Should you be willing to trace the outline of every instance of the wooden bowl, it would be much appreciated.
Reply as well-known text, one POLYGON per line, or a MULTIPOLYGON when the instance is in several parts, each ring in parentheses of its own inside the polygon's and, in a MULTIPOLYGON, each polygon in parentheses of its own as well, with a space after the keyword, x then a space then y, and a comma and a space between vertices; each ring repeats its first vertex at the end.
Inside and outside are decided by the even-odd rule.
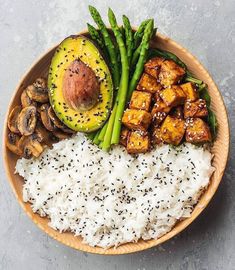
MULTIPOLYGON (((208 84, 212 102, 211 103, 212 109, 215 113, 219 124, 218 135, 212 149, 214 155, 213 164, 215 171, 212 177, 209 185, 207 189, 201 197, 191 216, 191 217, 177 223, 171 231, 160 238, 146 241, 141 240, 136 243, 130 243, 124 244, 116 248, 111 248, 106 250, 98 247, 92 247, 83 243, 81 237, 75 237, 71 232, 59 233, 48 226, 48 219, 41 217, 33 212, 29 203, 24 203, 22 196, 22 186, 24 182, 22 178, 18 175, 14 174, 17 157, 6 148, 6 137, 8 132, 7 123, 7 116, 12 108, 16 105, 20 103, 20 96, 24 88, 31 83, 38 77, 47 75, 49 65, 52 57, 57 46, 48 51, 35 63, 32 66, 23 78, 17 87, 14 93, 7 112, 4 129, 4 134, 3 151, 5 167, 8 179, 18 201, 24 210, 33 221, 40 228, 52 237, 62 243, 73 248, 83 251, 88 252, 107 255, 112 254, 114 255, 131 253, 147 249, 160 244, 168 240, 179 233, 195 220, 207 205, 215 193, 222 178, 226 166, 229 150, 229 128, 228 119, 225 106, 221 95, 216 85, 206 70, 193 55, 174 41, 157 33, 157 35, 153 41, 152 46, 173 52, 183 61, 196 76, 208 84)), ((85 31, 80 34, 88 35, 85 31)))

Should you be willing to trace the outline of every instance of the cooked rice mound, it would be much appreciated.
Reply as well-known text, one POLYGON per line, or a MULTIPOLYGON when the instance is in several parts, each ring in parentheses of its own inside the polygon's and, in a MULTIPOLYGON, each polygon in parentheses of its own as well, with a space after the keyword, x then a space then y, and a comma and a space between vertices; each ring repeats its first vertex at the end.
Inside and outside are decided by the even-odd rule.
POLYGON ((33 160, 19 159, 16 166, 16 172, 26 179, 23 188, 23 198, 25 202, 31 202, 33 211, 43 216, 48 216, 50 220, 49 225, 60 232, 71 231, 76 235, 82 236, 84 242, 92 246, 99 246, 105 248, 119 245, 123 243, 136 241, 141 238, 145 239, 158 238, 171 230, 178 220, 189 217, 203 190, 208 185, 213 169, 211 162, 212 156, 209 150, 186 143, 178 147, 167 145, 160 146, 148 153, 135 156, 127 154, 125 148, 118 146, 114 147, 108 154, 94 145, 80 133, 72 138, 61 141, 54 145, 53 149, 46 149, 40 157, 33 160))

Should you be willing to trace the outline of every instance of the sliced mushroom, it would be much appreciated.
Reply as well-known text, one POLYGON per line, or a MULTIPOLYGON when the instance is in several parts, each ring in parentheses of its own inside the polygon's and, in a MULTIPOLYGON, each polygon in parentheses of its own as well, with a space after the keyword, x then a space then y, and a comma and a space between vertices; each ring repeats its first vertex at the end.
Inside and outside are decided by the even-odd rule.
POLYGON ((18 121, 17 122, 18 128, 21 134, 26 136, 30 135, 34 132, 36 125, 37 121, 37 117, 36 115, 37 111, 35 106, 29 106, 22 109, 18 117, 18 121))
POLYGON ((20 136, 11 132, 10 132, 7 137, 6 145, 9 150, 17 155, 21 156, 22 155, 22 151, 19 147, 19 144, 20 136))
POLYGON ((53 133, 54 136, 61 140, 66 139, 71 137, 72 136, 68 133, 66 133, 58 129, 59 130, 54 130, 53 133))
POLYGON ((44 149, 42 145, 40 143, 35 137, 35 136, 30 135, 32 136, 22 136, 20 140, 19 141, 19 147, 23 153, 23 156, 28 159, 32 157, 32 156, 37 157, 42 153, 44 149))
POLYGON ((21 111, 21 106, 15 106, 11 111, 8 117, 8 128, 9 128, 11 132, 16 133, 20 133, 19 129, 18 128, 18 118, 21 111))
POLYGON ((40 143, 43 143, 50 147, 53 145, 51 144, 58 142, 58 138, 56 137, 50 132, 45 128, 44 127, 40 122, 38 122, 36 127, 35 131, 34 135, 35 134, 37 138, 40 143))
POLYGON ((48 114, 50 118, 56 127, 60 129, 64 132, 66 133, 73 134, 76 132, 66 126, 56 115, 52 107, 50 107, 48 111, 48 114))
POLYGON ((50 105, 50 108, 48 110, 48 114, 51 120, 57 128, 61 129, 66 127, 60 120, 56 115, 52 107, 50 105))
POLYGON ((32 105, 36 107, 37 105, 37 103, 31 99, 29 97, 27 94, 26 88, 22 93, 21 96, 21 103, 23 108, 28 106, 32 105))
POLYGON ((55 129, 53 122, 52 122, 48 112, 50 105, 48 103, 41 105, 40 110, 40 112, 41 120, 43 124, 47 130, 52 131, 55 129))
POLYGON ((62 131, 66 133, 71 134, 71 135, 75 133, 75 131, 71 129, 66 126, 60 129, 62 130, 62 131))
POLYGON ((32 100, 37 102, 42 103, 48 102, 49 98, 48 96, 48 92, 47 88, 38 87, 34 85, 29 85, 26 89, 27 94, 32 100))
POLYGON ((45 88, 43 89, 47 88, 47 83, 45 79, 43 78, 37 78, 35 82, 34 81, 34 86, 38 88, 45 88))

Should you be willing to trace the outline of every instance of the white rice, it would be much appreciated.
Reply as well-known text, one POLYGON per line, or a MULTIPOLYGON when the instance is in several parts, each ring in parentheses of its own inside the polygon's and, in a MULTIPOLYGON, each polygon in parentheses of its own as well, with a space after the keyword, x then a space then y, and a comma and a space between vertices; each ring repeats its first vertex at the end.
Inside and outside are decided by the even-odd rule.
POLYGON ((73 138, 59 142, 51 149, 45 150, 40 158, 33 160, 19 159, 16 166, 16 170, 25 180, 23 191, 24 202, 31 202, 33 211, 50 218, 50 226, 60 232, 70 230, 76 235, 81 235, 84 242, 92 246, 100 246, 105 248, 118 245, 122 243, 136 241, 141 238, 146 239, 157 238, 170 231, 178 220, 189 217, 203 190, 208 184, 213 170, 211 163, 212 156, 209 151, 191 144, 187 144, 174 148, 169 145, 163 145, 148 153, 134 157, 126 153, 123 147, 114 147, 110 153, 106 153, 94 146, 81 134, 77 134, 73 138))

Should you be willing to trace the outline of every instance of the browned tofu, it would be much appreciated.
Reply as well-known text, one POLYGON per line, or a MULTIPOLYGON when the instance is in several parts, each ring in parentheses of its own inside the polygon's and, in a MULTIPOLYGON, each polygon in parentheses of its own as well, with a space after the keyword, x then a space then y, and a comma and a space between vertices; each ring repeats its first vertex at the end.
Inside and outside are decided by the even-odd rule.
POLYGON ((157 101, 162 100, 160 96, 160 92, 156 92, 155 94, 154 92, 153 99, 156 103, 157 101))
POLYGON ((186 96, 184 92, 180 86, 174 85, 172 87, 166 88, 160 92, 160 95, 163 100, 166 104, 167 105, 172 107, 180 105, 184 103, 186 99, 186 96))
POLYGON ((123 127, 121 131, 120 140, 120 144, 126 147, 127 143, 127 139, 129 134, 129 130, 127 128, 123 127))
POLYGON ((132 109, 139 109, 148 111, 150 110, 151 100, 152 96, 151 93, 140 91, 134 91, 131 98, 129 108, 132 109))
POLYGON ((181 119, 174 117, 168 115, 165 119, 161 127, 161 134, 163 141, 169 144, 178 145, 180 145, 179 144, 183 138, 185 131, 185 121, 182 119, 181 119))
POLYGON ((204 117, 208 115, 208 109, 207 111, 206 101, 202 99, 198 99, 197 101, 193 102, 187 101, 184 106, 184 116, 185 118, 192 117, 204 117))
POLYGON ((174 62, 173 60, 165 60, 161 65, 161 67, 160 72, 158 77, 160 81, 160 82, 164 87, 168 87, 175 84, 178 84, 181 80, 185 74, 185 70, 174 62))
POLYGON ((165 118, 170 111, 171 109, 171 107, 166 105, 166 104, 161 98, 157 101, 156 101, 151 112, 153 123, 154 121, 154 125, 158 126, 165 118))
POLYGON ((145 153, 149 150, 150 146, 150 140, 148 132, 132 131, 129 134, 127 142, 127 152, 131 154, 145 153))
POLYGON ((190 82, 183 84, 180 85, 184 92, 186 96, 186 99, 192 101, 194 101, 198 99, 199 97, 199 95, 196 88, 195 84, 194 84, 190 82))
POLYGON ((162 135, 161 130, 159 127, 154 127, 153 130, 151 138, 152 143, 156 145, 156 144, 160 144, 163 143, 162 135))
POLYGON ((152 76, 157 79, 158 79, 159 71, 160 73, 161 64, 163 63, 164 59, 160 57, 155 57, 151 59, 145 64, 144 68, 145 72, 146 73, 152 76))
POLYGON ((124 113, 122 119, 122 123, 128 128, 133 130, 137 130, 146 131, 148 128, 151 122, 151 120, 152 118, 150 113, 146 111, 142 110, 131 109, 127 109, 124 113))
POLYGON ((183 107, 182 106, 178 106, 174 108, 171 113, 171 116, 181 119, 185 118, 184 117, 183 107))
POLYGON ((186 141, 188 142, 197 144, 202 143, 210 142, 212 138, 209 126, 203 120, 199 118, 190 118, 186 120, 186 127, 187 125, 186 132, 186 141))
POLYGON ((148 92, 152 93, 152 94, 157 92, 161 90, 162 88, 161 84, 153 77, 149 75, 146 73, 144 73, 141 78, 138 85, 137 86, 137 90, 147 91, 148 92))

